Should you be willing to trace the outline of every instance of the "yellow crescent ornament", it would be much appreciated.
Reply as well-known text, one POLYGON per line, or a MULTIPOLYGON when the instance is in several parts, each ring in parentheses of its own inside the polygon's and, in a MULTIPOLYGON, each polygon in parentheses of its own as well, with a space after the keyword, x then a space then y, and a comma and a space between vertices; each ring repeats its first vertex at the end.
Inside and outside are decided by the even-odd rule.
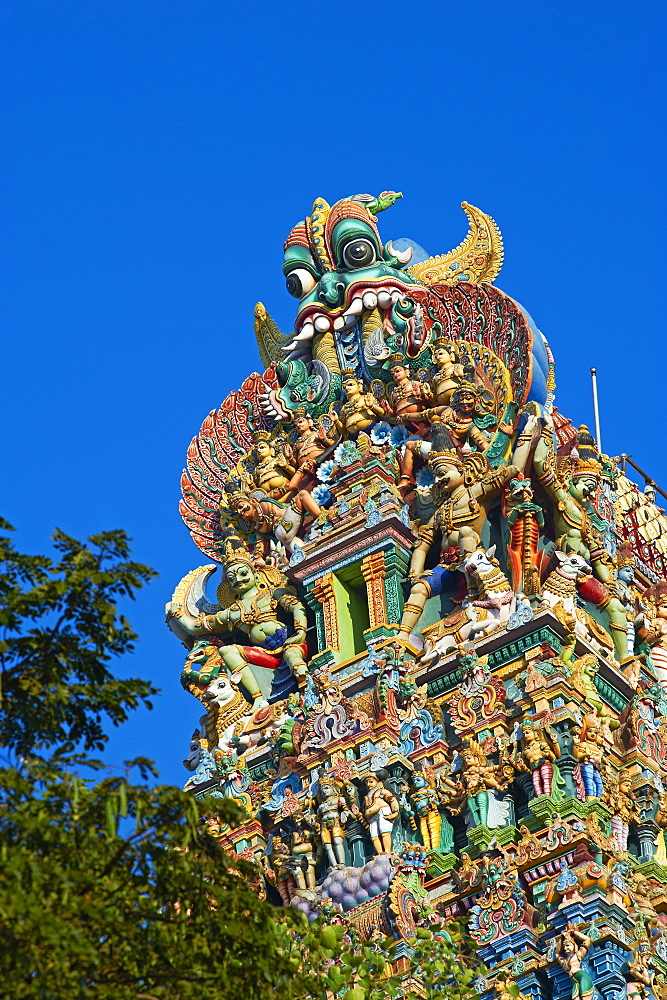
POLYGON ((465 281, 477 284, 492 283, 500 271, 503 261, 503 246, 500 230, 492 218, 464 201, 461 206, 468 217, 470 226, 469 233, 460 245, 446 254, 435 256, 405 269, 406 273, 424 285, 442 283, 453 285, 460 281, 465 281))

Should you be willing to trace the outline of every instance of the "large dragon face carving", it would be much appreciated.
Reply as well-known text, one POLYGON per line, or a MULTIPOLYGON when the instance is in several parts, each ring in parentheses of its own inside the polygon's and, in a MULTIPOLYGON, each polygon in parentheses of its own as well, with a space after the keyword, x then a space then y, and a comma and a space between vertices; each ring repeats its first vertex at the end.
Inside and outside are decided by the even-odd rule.
POLYGON ((283 267, 288 291, 299 300, 294 336, 288 356, 293 359, 330 358, 336 353, 337 366, 346 367, 361 347, 366 367, 373 368, 380 364, 392 349, 402 349, 414 357, 423 345, 420 307, 410 295, 410 290, 419 283, 403 270, 412 256, 411 248, 402 252, 382 243, 374 214, 390 206, 401 194, 385 192, 377 198, 361 195, 339 201, 331 207, 322 199, 316 199, 311 217, 293 227, 286 241, 283 267))

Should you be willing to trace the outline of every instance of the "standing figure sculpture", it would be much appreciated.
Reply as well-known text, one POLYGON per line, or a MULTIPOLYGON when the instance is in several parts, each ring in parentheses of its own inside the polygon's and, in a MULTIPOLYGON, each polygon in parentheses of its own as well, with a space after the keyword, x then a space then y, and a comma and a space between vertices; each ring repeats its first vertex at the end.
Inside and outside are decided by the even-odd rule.
POLYGON ((463 460, 451 446, 451 439, 441 424, 433 428, 433 446, 428 458, 428 465, 435 479, 436 510, 430 521, 419 530, 419 538, 412 555, 408 577, 413 585, 400 624, 399 636, 408 637, 418 622, 428 598, 441 593, 447 572, 446 566, 458 563, 462 555, 473 553, 480 543, 480 536, 490 505, 503 487, 518 471, 512 464, 494 471, 481 453, 468 453, 463 460), (440 564, 433 570, 424 570, 427 554, 436 541, 440 542, 441 552, 440 564))
POLYGON ((462 765, 460 774, 461 780, 460 786, 450 778, 444 779, 444 785, 458 797, 462 786, 465 796, 464 802, 457 808, 453 803, 450 807, 453 812, 461 812, 467 804, 473 826, 484 825, 491 829, 507 825, 509 813, 509 804, 495 798, 493 793, 506 791, 512 776, 512 767, 508 764, 489 764, 487 755, 484 750, 475 740, 465 739, 460 751, 462 765))
POLYGON ((530 773, 534 791, 536 797, 552 794, 554 776, 558 780, 560 776, 554 763, 560 755, 560 751, 557 741, 552 737, 548 726, 539 726, 527 720, 522 724, 522 735, 520 747, 515 756, 515 765, 517 770, 530 773))
POLYGON ((430 773, 416 772, 412 775, 411 783, 412 787, 408 795, 410 806, 410 821, 414 830, 419 829, 424 847, 430 850, 435 850, 439 849, 442 820, 439 810, 439 798, 436 790, 434 777, 430 773))
POLYGON ((319 784, 318 798, 319 802, 316 812, 317 822, 320 838, 325 848, 330 865, 335 868, 344 865, 346 860, 344 842, 345 838, 344 827, 348 817, 347 800, 342 796, 340 786, 334 779, 322 778, 319 784))
POLYGON ((369 825, 370 834, 377 853, 382 854, 390 853, 393 828, 399 812, 399 806, 397 798, 382 784, 389 775, 383 768, 365 778, 366 795, 363 807, 363 814, 369 825))
POLYGON ((333 445, 333 440, 327 437, 315 424, 304 408, 299 408, 293 412, 294 425, 298 435, 293 447, 293 452, 296 469, 288 485, 289 490, 298 493, 303 489, 310 491, 316 485, 317 481, 315 474, 318 462, 329 447, 333 445))
MULTIPOLYGON (((554 448, 553 418, 545 414, 540 435, 535 446, 533 464, 540 482, 552 501, 552 512, 557 548, 565 552, 572 551, 591 564, 594 576, 578 585, 579 595, 607 612, 616 658, 622 664, 628 657, 628 628, 625 608, 617 596, 614 569, 610 555, 604 547, 602 535, 605 526, 593 506, 592 500, 598 492, 603 472, 602 464, 594 458, 578 458, 573 466, 570 459, 557 464, 554 448)), ((531 435, 538 428, 538 417, 530 416, 521 436, 521 450, 527 453, 532 449, 531 435)))
POLYGON ((573 1000, 592 1000, 594 992, 594 983, 589 973, 582 968, 582 963, 592 943, 591 938, 577 930, 572 923, 568 922, 566 929, 559 935, 556 953, 556 959, 572 980, 573 984, 571 996, 573 1000))
POLYGON ((584 718, 578 734, 578 738, 574 741, 572 753, 579 763, 575 769, 574 776, 577 787, 577 797, 584 801, 601 797, 604 789, 601 773, 605 754, 605 744, 603 731, 598 717, 592 713, 588 713, 584 718))
POLYGON ((627 850, 630 823, 639 821, 640 814, 632 788, 632 776, 629 770, 625 769, 607 781, 602 798, 603 804, 610 810, 611 816, 610 821, 612 832, 617 843, 622 850, 627 850))

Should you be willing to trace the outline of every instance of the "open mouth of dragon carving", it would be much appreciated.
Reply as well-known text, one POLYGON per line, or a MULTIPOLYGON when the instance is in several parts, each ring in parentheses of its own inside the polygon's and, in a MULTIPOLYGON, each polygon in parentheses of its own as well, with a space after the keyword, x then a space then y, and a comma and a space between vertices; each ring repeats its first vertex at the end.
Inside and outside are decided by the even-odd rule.
POLYGON ((255 331, 263 362, 275 365, 277 386, 265 389, 260 405, 267 420, 288 420, 291 411, 305 404, 325 409, 341 397, 341 374, 350 371, 367 383, 389 380, 388 358, 395 353, 417 363, 422 354, 426 365, 431 359, 424 353, 433 337, 445 334, 457 340, 463 324, 458 314, 442 302, 441 288, 458 284, 492 282, 502 263, 502 246, 495 222, 472 206, 463 203, 471 228, 465 240, 453 251, 430 259, 419 245, 407 239, 382 243, 375 217, 402 196, 395 192, 384 192, 376 198, 361 194, 329 205, 321 198, 315 201, 311 215, 291 229, 286 241, 283 268, 288 292, 299 301, 293 334, 286 336, 276 326, 260 302, 255 309, 255 331))
POLYGON ((318 355, 318 348, 327 335, 333 337, 339 366, 342 370, 353 363, 361 348, 366 365, 371 369, 380 365, 393 350, 403 350, 410 357, 416 357, 425 345, 425 338, 421 307, 410 295, 410 286, 396 278, 386 276, 379 279, 356 280, 344 288, 342 305, 332 309, 321 303, 310 303, 299 312, 295 326, 295 335, 292 341, 283 348, 288 359, 300 359, 307 362, 318 355))

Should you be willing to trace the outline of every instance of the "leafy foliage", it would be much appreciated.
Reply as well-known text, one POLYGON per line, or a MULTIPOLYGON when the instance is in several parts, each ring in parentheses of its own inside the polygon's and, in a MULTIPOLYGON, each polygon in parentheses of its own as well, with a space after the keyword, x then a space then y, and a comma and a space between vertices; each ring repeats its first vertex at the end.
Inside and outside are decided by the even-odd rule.
POLYGON ((102 717, 121 722, 128 710, 155 692, 141 680, 117 680, 107 666, 112 658, 131 650, 134 633, 118 614, 115 600, 131 594, 154 574, 148 568, 128 561, 127 539, 120 531, 95 536, 87 546, 57 532, 54 539, 61 561, 21 555, 3 538, 4 568, 0 577, 0 612, 7 636, 2 643, 4 691, 0 711, 0 733, 5 746, 20 753, 14 765, 0 769, 0 996, 18 1000, 214 1000, 332 1000, 378 1000, 394 996, 460 998, 467 994, 473 975, 458 928, 417 931, 411 959, 399 958, 394 940, 362 944, 351 929, 319 922, 309 925, 297 910, 277 910, 257 895, 262 873, 252 864, 226 854, 209 832, 205 814, 214 809, 219 824, 238 824, 244 819, 234 801, 216 798, 213 808, 174 787, 149 784, 155 773, 149 760, 129 762, 124 776, 98 777, 105 766, 84 752, 105 742, 102 717), (389 974, 392 958, 404 982, 389 974))
POLYGON ((116 679, 109 669, 110 660, 132 651, 136 636, 125 618, 118 614, 117 599, 134 597, 135 591, 157 574, 148 567, 128 560, 129 543, 123 531, 105 532, 90 538, 88 546, 57 530, 52 537, 59 559, 21 554, 15 549, 8 534, 12 527, 0 518, 0 673, 2 701, 0 716, 0 745, 22 754, 35 754, 41 749, 81 744, 85 750, 100 749, 107 739, 101 724, 104 717, 116 725, 126 720, 128 711, 142 703, 150 707, 149 697, 157 692, 148 682, 138 679, 116 679))

